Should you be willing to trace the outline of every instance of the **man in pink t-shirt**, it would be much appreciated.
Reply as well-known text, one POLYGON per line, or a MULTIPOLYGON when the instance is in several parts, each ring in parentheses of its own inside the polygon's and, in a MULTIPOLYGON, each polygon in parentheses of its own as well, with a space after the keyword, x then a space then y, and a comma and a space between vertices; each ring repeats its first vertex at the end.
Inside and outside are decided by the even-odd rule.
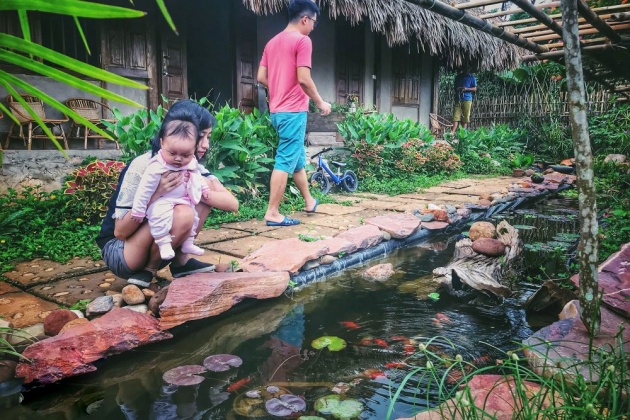
POLYGON ((311 77, 312 42, 308 36, 315 27, 319 16, 319 7, 311 0, 292 0, 288 7, 289 22, 284 31, 278 34, 268 42, 264 50, 257 76, 258 82, 268 88, 272 124, 279 134, 279 142, 270 183, 270 195, 268 207, 264 217, 268 226, 285 226, 298 225, 299 221, 280 214, 279 205, 285 191, 289 173, 292 174, 295 183, 305 201, 307 214, 315 212, 318 202, 310 193, 305 169, 306 161, 303 147, 310 97, 325 116, 331 112, 331 105, 322 99, 311 77))

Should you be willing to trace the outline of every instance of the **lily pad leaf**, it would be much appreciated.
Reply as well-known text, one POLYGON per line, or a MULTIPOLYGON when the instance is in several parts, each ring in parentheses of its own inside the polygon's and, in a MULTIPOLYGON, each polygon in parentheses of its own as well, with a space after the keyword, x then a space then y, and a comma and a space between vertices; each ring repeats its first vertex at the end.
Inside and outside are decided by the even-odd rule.
POLYGON ((225 354, 217 354, 209 356, 204 360, 203 364, 206 369, 212 372, 221 372, 229 370, 232 367, 237 367, 241 366, 243 362, 241 358, 237 356, 233 355, 225 354))
POLYGON ((364 407, 362 403, 356 400, 352 399, 341 400, 340 396, 336 394, 332 394, 318 399, 315 403, 315 409, 320 413, 324 415, 331 415, 337 419, 352 419, 358 417, 362 412, 364 407))
POLYGON ((346 341, 338 337, 332 336, 323 336, 314 340, 311 344, 313 348, 318 349, 322 349, 326 347, 331 351, 339 351, 344 349, 347 345, 346 341))
POLYGON ((306 409, 306 402, 301 397, 289 394, 285 394, 276 398, 272 398, 265 403, 266 410, 272 415, 280 417, 290 416, 306 409))
POLYGON ((187 386, 196 385, 202 382, 206 378, 198 375, 207 372, 205 366, 196 365, 184 365, 170 370, 163 374, 163 380, 170 384, 180 386, 187 386))
POLYGON ((439 293, 434 292, 429 294, 428 295, 428 296, 431 300, 436 301, 438 301, 440 297, 439 293))

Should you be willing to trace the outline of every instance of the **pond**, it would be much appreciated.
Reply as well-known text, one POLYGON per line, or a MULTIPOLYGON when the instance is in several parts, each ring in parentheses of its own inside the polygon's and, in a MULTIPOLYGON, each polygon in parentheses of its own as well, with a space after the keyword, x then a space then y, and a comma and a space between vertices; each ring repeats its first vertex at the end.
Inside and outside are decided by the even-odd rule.
MULTIPOLYGON (((517 292, 501 304, 489 307, 468 304, 443 296, 436 301, 426 297, 435 290, 431 278, 432 269, 449 263, 457 235, 439 236, 394 252, 384 258, 370 261, 369 265, 386 262, 393 263, 396 274, 385 282, 368 281, 361 274, 367 266, 354 268, 320 282, 314 283, 270 301, 244 302, 222 316, 190 323, 173 330, 174 339, 141 348, 100 362, 98 372, 69 379, 59 384, 26 392, 23 404, 4 410, 5 418, 105 418, 109 419, 154 418, 239 419, 258 408, 244 395, 248 391, 278 387, 273 392, 289 392, 305 397, 311 416, 314 401, 340 387, 345 388, 344 397, 362 403, 360 419, 386 419, 393 395, 414 367, 426 365, 426 361, 417 350, 419 345, 434 337, 432 351, 451 358, 458 354, 478 365, 493 363, 507 351, 514 349, 537 328, 552 320, 531 322, 520 306, 537 287, 530 278, 565 271, 566 253, 571 253, 577 230, 576 201, 557 198, 541 201, 523 210, 496 216, 520 227, 526 243, 524 273, 516 288, 517 292), (233 354, 243 359, 242 365, 224 372, 202 374, 205 378, 199 385, 178 387, 162 381, 163 373, 177 366, 202 364, 205 358, 214 354, 233 354), (311 342, 323 336, 339 337, 348 344, 342 351, 314 350, 311 342)), ((426 378, 411 374, 393 406, 392 418, 409 416, 437 403, 436 391, 426 392, 426 378)))

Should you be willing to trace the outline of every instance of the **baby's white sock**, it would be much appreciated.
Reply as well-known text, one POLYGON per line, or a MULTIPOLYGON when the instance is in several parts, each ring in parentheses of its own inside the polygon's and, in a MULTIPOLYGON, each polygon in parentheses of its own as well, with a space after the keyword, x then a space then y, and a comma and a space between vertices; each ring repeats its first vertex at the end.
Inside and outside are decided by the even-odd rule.
POLYGON ((183 243, 181 247, 181 251, 184 253, 196 255, 202 255, 206 252, 201 248, 193 244, 194 238, 195 237, 191 236, 183 243))

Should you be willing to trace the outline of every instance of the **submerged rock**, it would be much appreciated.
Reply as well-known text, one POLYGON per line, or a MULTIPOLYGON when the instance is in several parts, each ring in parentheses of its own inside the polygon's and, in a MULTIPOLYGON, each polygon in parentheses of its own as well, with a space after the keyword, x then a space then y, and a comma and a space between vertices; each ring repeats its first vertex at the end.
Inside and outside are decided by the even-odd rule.
POLYGON ((363 272, 363 277, 364 277, 370 280, 380 281, 384 281, 391 277, 394 273, 393 266, 390 262, 385 264, 379 264, 369 268, 363 272))

